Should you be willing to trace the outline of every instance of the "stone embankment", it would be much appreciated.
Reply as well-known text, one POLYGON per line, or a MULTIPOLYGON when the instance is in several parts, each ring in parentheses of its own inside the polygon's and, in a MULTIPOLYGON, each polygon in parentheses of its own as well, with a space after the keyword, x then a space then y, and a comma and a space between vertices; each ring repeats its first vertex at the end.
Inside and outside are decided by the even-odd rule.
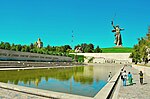
POLYGON ((34 62, 20 61, 0 61, 0 68, 22 68, 37 67, 48 67, 63 66, 67 66, 82 65, 86 65, 82 63, 68 62, 34 62))
POLYGON ((47 98, 39 96, 28 94, 16 91, 6 89, 2 88, 0 88, 0 99, 49 99, 51 98, 47 98))

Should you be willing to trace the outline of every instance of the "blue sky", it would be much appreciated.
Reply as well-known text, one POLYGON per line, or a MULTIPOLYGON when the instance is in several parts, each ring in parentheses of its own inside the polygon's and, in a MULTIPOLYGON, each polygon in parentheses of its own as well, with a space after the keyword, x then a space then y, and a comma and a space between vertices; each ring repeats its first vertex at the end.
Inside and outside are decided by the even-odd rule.
POLYGON ((50 45, 53 46, 69 44, 70 45, 75 45, 83 43, 92 43, 96 46, 98 45, 102 48, 115 46, 114 41, 114 33, 111 32, 112 29, 111 22, 114 17, 114 25, 118 24, 126 30, 121 32, 123 41, 123 47, 133 47, 133 45, 137 43, 137 38, 145 36, 148 31, 148 27, 150 24, 150 5, 149 7, 150 1, 148 0, 0 0, 0 41, 8 42, 18 44, 25 44, 30 45, 28 44, 35 42, 39 37, 44 42, 44 46, 50 45), (74 31, 74 39, 73 43, 71 42, 72 30, 74 31))

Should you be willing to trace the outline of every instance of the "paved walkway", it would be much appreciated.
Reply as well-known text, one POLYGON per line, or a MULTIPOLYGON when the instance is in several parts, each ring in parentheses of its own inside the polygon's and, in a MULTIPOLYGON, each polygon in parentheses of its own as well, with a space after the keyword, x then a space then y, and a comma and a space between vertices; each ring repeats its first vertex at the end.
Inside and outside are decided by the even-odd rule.
POLYGON ((33 95, 20 92, 9 90, 0 88, 0 99, 49 99, 51 98, 46 98, 38 96, 33 95))
POLYGON ((136 83, 132 85, 128 85, 124 87, 121 80, 120 80, 118 85, 120 85, 118 96, 118 98, 116 99, 150 99, 150 76, 147 76, 144 72, 144 85, 141 85, 139 81, 139 71, 133 67, 128 66, 124 68, 126 69, 124 70, 126 70, 128 74, 129 70, 132 74, 133 76, 133 83, 136 83))

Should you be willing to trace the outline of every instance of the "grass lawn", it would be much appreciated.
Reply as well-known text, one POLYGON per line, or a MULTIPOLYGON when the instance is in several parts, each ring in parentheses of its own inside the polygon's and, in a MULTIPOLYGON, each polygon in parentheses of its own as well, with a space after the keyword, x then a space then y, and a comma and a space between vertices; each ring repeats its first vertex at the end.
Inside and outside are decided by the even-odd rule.
POLYGON ((122 47, 114 47, 110 48, 100 48, 102 49, 102 53, 131 53, 133 49, 134 48, 122 47))

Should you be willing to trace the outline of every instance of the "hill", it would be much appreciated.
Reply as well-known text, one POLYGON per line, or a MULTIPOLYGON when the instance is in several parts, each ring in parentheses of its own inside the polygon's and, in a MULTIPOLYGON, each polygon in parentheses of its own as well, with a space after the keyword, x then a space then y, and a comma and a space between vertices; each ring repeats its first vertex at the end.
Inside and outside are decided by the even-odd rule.
POLYGON ((102 53, 131 53, 133 49, 134 48, 122 47, 114 47, 110 48, 100 48, 102 49, 102 53))

